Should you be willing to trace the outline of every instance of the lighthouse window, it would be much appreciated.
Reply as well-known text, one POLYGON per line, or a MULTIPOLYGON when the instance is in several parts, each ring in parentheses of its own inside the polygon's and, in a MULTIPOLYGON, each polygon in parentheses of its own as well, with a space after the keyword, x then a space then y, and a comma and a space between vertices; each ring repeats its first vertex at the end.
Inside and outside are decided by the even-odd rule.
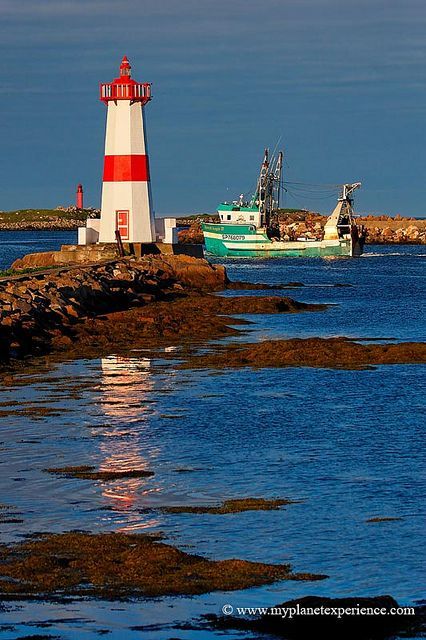
POLYGON ((229 214, 228 213, 227 218, 228 221, 231 220, 231 215, 229 214))
POLYGON ((254 215, 250 215, 250 220, 253 221, 254 221, 255 218, 254 215))

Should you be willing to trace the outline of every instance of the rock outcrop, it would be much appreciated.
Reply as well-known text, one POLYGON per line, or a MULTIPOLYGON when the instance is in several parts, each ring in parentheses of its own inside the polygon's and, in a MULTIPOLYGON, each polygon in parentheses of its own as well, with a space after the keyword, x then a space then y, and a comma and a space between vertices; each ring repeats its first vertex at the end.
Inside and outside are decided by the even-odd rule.
POLYGON ((144 304, 163 299, 169 294, 187 289, 196 289, 201 291, 222 289, 226 287, 227 277, 224 267, 210 265, 207 261, 185 256, 146 256, 138 259, 126 258, 83 266, 82 265, 28 274, 0 280, 0 360, 6 362, 12 357, 21 357, 27 354, 43 353, 48 350, 51 344, 63 340, 71 341, 69 336, 71 327, 80 319, 144 304))
POLYGON ((66 266, 73 264, 87 264, 105 260, 113 260, 118 258, 117 245, 114 243, 102 243, 104 244, 86 245, 63 245, 61 249, 62 250, 30 253, 14 261, 11 266, 11 269, 16 271, 28 269, 57 267, 66 266))
MULTIPOLYGON (((117 243, 98 243, 87 245, 62 245, 60 250, 52 251, 31 253, 15 260, 11 266, 11 270, 19 270, 79 264, 86 264, 98 262, 104 260, 113 260, 119 257, 117 243)), ((189 256, 197 258, 203 258, 203 251, 199 244, 174 245, 162 243, 143 244, 139 243, 123 243, 125 255, 138 257, 150 255, 162 255, 168 258, 175 256, 189 256)))
POLYGON ((288 297, 276 296, 218 296, 191 290, 183 291, 164 300, 145 305, 92 318, 77 324, 73 328, 72 343, 61 337, 62 343, 54 345, 56 351, 67 351, 67 357, 80 357, 83 352, 88 357, 101 357, 110 353, 125 354, 132 348, 148 347, 153 348, 160 343, 164 343, 185 346, 184 350, 188 354, 192 353, 194 347, 200 346, 204 349, 207 341, 237 334, 241 331, 235 327, 240 324, 242 330, 251 324, 250 320, 235 317, 235 315, 298 313, 324 311, 327 305, 309 304, 298 302, 288 297))

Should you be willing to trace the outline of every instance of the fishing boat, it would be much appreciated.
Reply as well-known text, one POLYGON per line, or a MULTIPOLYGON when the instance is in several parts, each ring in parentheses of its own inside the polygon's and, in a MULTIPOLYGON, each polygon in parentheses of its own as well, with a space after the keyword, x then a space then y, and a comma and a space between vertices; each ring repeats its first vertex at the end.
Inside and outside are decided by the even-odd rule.
POLYGON ((308 237, 302 233, 300 237, 290 238, 287 233, 282 234, 278 220, 282 182, 283 152, 269 160, 269 149, 265 150, 256 189, 250 201, 245 201, 243 193, 235 202, 220 204, 217 212, 220 219, 218 223, 202 223, 206 252, 211 255, 225 257, 315 257, 358 256, 362 254, 366 235, 364 227, 356 224, 353 214, 353 192, 361 186, 360 182, 342 185, 336 206, 317 237, 308 237))

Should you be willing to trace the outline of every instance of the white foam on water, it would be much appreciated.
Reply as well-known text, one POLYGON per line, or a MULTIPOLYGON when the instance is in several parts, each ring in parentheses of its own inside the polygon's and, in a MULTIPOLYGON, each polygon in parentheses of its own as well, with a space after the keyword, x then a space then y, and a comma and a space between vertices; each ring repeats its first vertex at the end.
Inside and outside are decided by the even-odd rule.
MULTIPOLYGON (((412 258, 413 254, 407 254, 400 252, 393 252, 391 253, 365 253, 360 256, 360 257, 365 258, 370 257, 368 258, 375 257, 379 257, 398 256, 403 256, 408 255, 412 258)), ((415 254, 413 255, 417 255, 419 254, 415 254)))

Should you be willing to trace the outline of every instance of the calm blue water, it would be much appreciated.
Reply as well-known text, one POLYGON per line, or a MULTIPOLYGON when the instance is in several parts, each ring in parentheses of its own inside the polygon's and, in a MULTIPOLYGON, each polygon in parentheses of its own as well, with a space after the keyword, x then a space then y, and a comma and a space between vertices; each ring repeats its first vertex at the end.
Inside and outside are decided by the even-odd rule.
MULTIPOLYGON (((290 562, 295 570, 325 573, 331 577, 321 582, 283 582, 260 588, 188 598, 170 598, 126 604, 89 601, 61 605, 48 603, 17 603, 0 614, 2 640, 38 633, 57 635, 64 639, 97 638, 103 629, 111 639, 131 638, 197 640, 246 638, 241 633, 176 630, 173 624, 190 620, 204 613, 219 613, 225 602, 237 606, 267 606, 310 593, 336 596, 392 594, 401 604, 411 604, 424 597, 422 566, 424 559, 424 466, 422 458, 425 372, 424 366, 387 366, 368 371, 297 369, 219 372, 178 370, 173 363, 150 358, 148 351, 135 351, 133 356, 66 362, 50 370, 18 375, 12 385, 0 387, 0 503, 9 504, 24 523, 0 524, 3 541, 16 540, 29 531, 62 531, 76 528, 97 531, 162 531, 168 540, 185 550, 215 558, 237 557, 277 563, 290 562), (242 496, 285 497, 304 500, 275 512, 252 512, 225 515, 165 515, 154 510, 157 505, 204 504, 242 496), (44 467, 89 463, 102 468, 148 467, 156 472, 152 478, 102 483, 53 477, 43 472, 44 467), (7 415, 9 408, 49 407, 57 412, 46 416, 7 415), (395 521, 372 524, 365 521, 373 516, 402 518, 395 521), (160 625, 143 631, 131 631, 135 625, 160 625)), ((325 312, 289 315, 255 316, 249 335, 237 339, 316 335, 328 335, 425 340, 425 247, 369 247, 364 257, 352 260, 319 260, 227 261, 230 278, 272 283, 301 281, 310 286, 279 294, 310 302, 327 302, 336 305, 325 312), (333 288, 333 283, 352 283, 353 288, 333 288)))
POLYGON ((8 268, 14 260, 28 253, 58 250, 62 244, 73 244, 77 242, 77 231, 57 231, 40 230, 36 231, 0 231, 0 269, 8 268))

